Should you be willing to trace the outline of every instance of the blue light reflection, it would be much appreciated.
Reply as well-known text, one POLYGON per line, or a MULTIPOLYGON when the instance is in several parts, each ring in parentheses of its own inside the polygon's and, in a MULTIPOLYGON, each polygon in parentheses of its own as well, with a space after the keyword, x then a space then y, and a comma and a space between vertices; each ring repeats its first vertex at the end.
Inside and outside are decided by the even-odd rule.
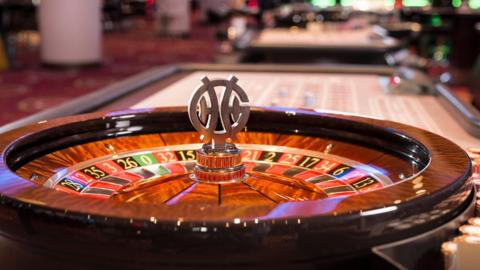
POLYGON ((302 202, 303 203, 295 202, 288 202, 280 204, 271 211, 266 215, 259 219, 268 219, 285 218, 289 217, 296 216, 300 213, 303 215, 323 214, 328 213, 333 211, 341 201, 342 201, 349 196, 343 196, 339 197, 326 199, 320 201, 302 202))

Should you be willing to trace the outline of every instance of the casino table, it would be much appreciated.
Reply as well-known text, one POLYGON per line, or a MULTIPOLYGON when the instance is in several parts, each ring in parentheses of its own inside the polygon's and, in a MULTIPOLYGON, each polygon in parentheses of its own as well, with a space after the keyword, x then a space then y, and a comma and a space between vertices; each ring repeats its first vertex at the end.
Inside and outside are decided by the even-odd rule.
POLYGON ((162 267, 177 269, 194 268, 270 268, 293 269, 340 268, 357 265, 380 269, 440 269, 443 264, 439 245, 454 235, 458 227, 473 215, 474 197, 470 160, 464 150, 479 144, 478 112, 458 99, 445 86, 414 78, 408 71, 376 66, 182 65, 154 68, 47 111, 1 127, 0 199, 0 259, 7 268, 27 268, 34 262, 46 267, 140 269, 162 267))
POLYGON ((321 62, 326 63, 371 64, 386 64, 384 57, 386 53, 401 49, 401 42, 394 38, 387 36, 385 30, 378 27, 371 26, 359 29, 342 29, 341 23, 326 22, 326 23, 314 25, 314 27, 300 28, 270 28, 257 31, 249 31, 240 37, 234 42, 234 46, 244 54, 243 62, 298 63, 317 63, 321 62))

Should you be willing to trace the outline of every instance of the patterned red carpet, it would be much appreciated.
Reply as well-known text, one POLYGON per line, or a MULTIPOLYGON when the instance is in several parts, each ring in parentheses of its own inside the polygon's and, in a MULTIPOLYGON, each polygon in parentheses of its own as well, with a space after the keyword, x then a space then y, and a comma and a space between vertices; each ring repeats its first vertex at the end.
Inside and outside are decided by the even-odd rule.
POLYGON ((40 62, 38 45, 31 48, 18 48, 16 58, 18 68, 0 72, 0 125, 2 125, 88 93, 104 86, 155 66, 174 63, 189 62, 209 62, 213 60, 218 45, 214 38, 214 32, 212 28, 195 22, 189 39, 166 38, 156 36, 153 30, 152 24, 141 21, 129 29, 120 32, 104 33, 103 45, 104 49, 104 58, 101 66, 86 69, 70 70, 61 70, 43 67, 40 62))

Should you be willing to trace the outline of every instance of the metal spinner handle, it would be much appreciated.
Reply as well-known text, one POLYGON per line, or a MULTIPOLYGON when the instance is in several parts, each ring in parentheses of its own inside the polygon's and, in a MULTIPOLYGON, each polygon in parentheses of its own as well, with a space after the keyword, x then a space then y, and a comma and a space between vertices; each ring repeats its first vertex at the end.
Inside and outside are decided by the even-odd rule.
POLYGON ((193 92, 189 102, 188 111, 190 120, 195 129, 200 133, 200 138, 204 143, 201 149, 197 149, 197 163, 195 167, 194 179, 200 182, 211 183, 224 183, 242 181, 245 177, 245 167, 242 161, 241 152, 233 143, 236 133, 242 130, 246 125, 249 115, 250 109, 248 97, 245 92, 237 83, 238 79, 234 76, 230 76, 228 80, 222 79, 209 80, 206 76, 202 80, 203 84, 201 85, 193 92), (216 87, 222 88, 220 95, 220 102, 217 96, 216 87))

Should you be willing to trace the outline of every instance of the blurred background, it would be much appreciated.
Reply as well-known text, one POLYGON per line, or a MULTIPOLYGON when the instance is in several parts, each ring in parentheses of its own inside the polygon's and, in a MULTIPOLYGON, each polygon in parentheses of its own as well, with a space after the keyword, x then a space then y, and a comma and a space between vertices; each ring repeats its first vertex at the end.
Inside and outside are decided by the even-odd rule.
POLYGON ((251 0, 14 0, 0 0, 0 126, 7 123, 73 99, 155 66, 182 63, 278 63, 320 65, 335 63, 350 65, 407 66, 424 72, 432 79, 449 85, 461 99, 480 108, 480 0, 321 0, 299 1, 276 0, 272 1, 251 0))

